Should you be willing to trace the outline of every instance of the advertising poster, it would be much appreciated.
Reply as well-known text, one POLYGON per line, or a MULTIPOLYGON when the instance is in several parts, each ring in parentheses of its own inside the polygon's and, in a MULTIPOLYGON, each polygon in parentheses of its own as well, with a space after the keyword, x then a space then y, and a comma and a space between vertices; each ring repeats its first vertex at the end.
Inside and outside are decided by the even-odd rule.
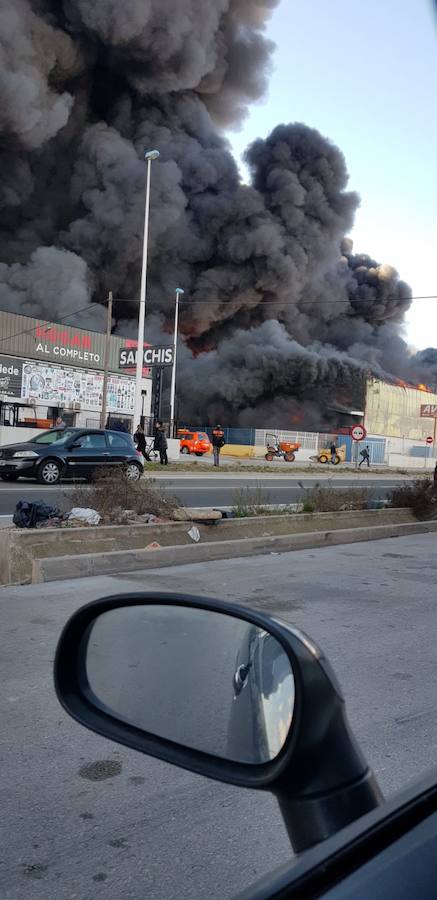
MULTIPOLYGON (((25 361, 23 365, 21 394, 23 398, 44 401, 49 405, 67 408, 70 404, 79 403, 83 409, 99 411, 102 405, 103 374, 79 369, 63 368, 29 361, 25 361)), ((134 380, 122 376, 110 375, 108 381, 108 388, 107 407, 109 412, 133 413, 134 409, 135 384, 134 380)))
POLYGON ((22 384, 22 361, 6 356, 0 355, 0 394, 10 397, 20 397, 22 384))

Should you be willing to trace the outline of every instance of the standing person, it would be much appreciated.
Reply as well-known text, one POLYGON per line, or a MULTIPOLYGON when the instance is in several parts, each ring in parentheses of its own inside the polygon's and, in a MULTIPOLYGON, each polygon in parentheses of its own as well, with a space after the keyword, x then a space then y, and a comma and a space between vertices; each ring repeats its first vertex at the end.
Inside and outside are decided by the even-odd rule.
POLYGON ((168 465, 167 448, 168 446, 163 424, 159 419, 156 423, 155 428, 154 449, 159 452, 161 465, 168 465))
POLYGON ((134 436, 134 440, 136 444, 138 450, 146 461, 150 461, 149 457, 147 453, 147 446, 146 437, 144 432, 144 428, 139 424, 134 436))
POLYGON ((331 461, 332 464, 335 465, 337 456, 337 447, 335 441, 333 440, 330 445, 331 461))
POLYGON ((216 425, 212 432, 212 438, 214 461, 214 466, 218 467, 220 463, 220 452, 225 443, 224 431, 220 425, 216 425))
POLYGON ((64 428, 66 425, 65 421, 64 421, 62 416, 58 416, 55 423, 56 427, 60 427, 64 428))
POLYGON ((359 468, 365 462, 367 462, 367 466, 369 469, 370 463, 370 456, 369 447, 367 444, 364 449, 360 451, 360 455, 362 458, 359 464, 359 468))

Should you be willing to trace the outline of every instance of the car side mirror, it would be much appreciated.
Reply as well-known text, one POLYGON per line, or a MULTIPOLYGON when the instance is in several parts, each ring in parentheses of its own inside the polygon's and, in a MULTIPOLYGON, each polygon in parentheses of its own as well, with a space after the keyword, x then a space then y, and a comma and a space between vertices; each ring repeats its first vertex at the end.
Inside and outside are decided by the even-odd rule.
POLYGON ((75 439, 67 444, 67 449, 70 449, 81 448, 82 444, 81 440, 79 440, 75 439))
POLYGON ((381 800, 380 790, 348 726, 342 694, 331 668, 319 648, 301 632, 267 615, 230 604, 188 596, 149 593, 105 598, 79 609, 66 624, 59 641, 55 661, 55 686, 59 700, 69 714, 86 727, 114 741, 211 778, 239 786, 269 790, 276 794, 295 852, 307 849, 376 806, 381 800))

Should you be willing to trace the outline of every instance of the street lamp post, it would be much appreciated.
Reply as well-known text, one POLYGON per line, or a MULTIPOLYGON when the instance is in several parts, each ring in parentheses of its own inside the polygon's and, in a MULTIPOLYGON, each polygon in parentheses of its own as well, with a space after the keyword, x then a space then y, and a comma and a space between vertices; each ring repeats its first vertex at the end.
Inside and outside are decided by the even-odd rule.
POLYGON ((176 377, 177 351, 178 326, 179 308, 179 297, 184 294, 184 290, 180 288, 176 288, 175 293, 175 313, 174 328, 173 361, 171 385, 170 414, 170 436, 174 438, 175 412, 175 399, 176 377))
POLYGON ((134 424, 135 429, 140 422, 142 409, 142 383, 144 338, 146 299, 148 246, 149 213, 150 199, 150 189, 151 167, 152 161, 159 157, 159 151, 155 150, 145 151, 145 159, 147 163, 146 190, 143 244, 142 265, 140 296, 137 351, 135 391, 134 424))

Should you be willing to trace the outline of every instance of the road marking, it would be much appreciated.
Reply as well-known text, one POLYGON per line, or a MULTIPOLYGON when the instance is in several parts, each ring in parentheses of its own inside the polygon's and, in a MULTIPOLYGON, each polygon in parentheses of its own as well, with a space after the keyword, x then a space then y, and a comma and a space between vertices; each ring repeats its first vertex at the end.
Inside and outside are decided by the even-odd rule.
MULTIPOLYGON (((210 485, 206 486, 200 485, 188 485, 184 486, 178 486, 176 490, 185 490, 194 491, 199 490, 203 491, 218 490, 225 490, 231 488, 221 485, 210 485)), ((283 490, 299 490, 298 486, 288 485, 277 485, 283 490)), ((351 485, 347 486, 335 485, 331 485, 332 489, 343 489, 353 486, 351 485)), ((394 485, 390 484, 391 485, 378 485, 378 487, 384 489, 390 488, 394 485)), ((170 483, 166 487, 175 487, 177 486, 170 483)))

